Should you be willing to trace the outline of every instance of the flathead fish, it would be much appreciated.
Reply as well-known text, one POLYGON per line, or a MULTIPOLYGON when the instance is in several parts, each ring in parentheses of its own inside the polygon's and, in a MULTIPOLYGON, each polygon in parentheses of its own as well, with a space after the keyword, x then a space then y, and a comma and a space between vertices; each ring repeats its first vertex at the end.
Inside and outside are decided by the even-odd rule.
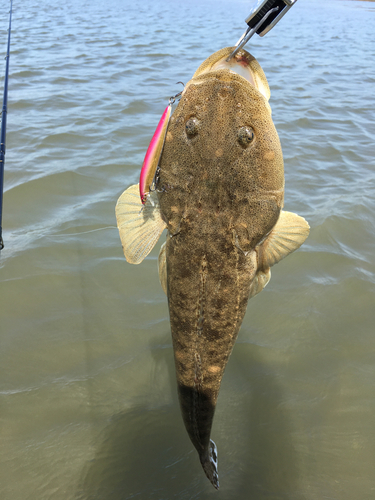
POLYGON ((159 254, 159 278, 168 298, 179 399, 184 423, 190 438, 198 453, 205 473, 215 488, 219 488, 216 446, 210 438, 212 424, 222 377, 243 319, 249 298, 260 292, 270 280, 270 268, 299 247, 308 236, 309 227, 305 219, 293 213, 283 211, 284 187, 283 157, 279 139, 273 123, 269 104, 270 90, 264 73, 256 59, 243 49, 229 62, 225 60, 234 48, 225 48, 215 53, 202 63, 184 89, 179 103, 170 120, 166 135, 160 139, 164 144, 152 190, 143 188, 147 195, 141 202, 138 185, 129 187, 119 198, 116 208, 117 220, 125 256, 128 261, 137 265, 147 256, 166 227, 168 236, 159 254))

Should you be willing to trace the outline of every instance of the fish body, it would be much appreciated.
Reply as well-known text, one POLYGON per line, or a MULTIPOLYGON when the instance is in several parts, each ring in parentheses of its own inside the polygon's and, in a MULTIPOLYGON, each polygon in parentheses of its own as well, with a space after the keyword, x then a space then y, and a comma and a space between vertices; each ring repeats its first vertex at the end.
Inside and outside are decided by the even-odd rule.
POLYGON ((179 398, 184 423, 190 438, 198 452, 203 469, 215 488, 219 488, 216 446, 210 438, 212 424, 222 377, 244 316, 249 298, 260 292, 270 279, 270 267, 301 245, 308 235, 309 227, 303 218, 282 210, 284 197, 284 178, 282 153, 279 139, 271 117, 271 111, 268 101, 270 94, 266 78, 258 63, 248 52, 241 50, 229 64, 225 61, 233 48, 227 48, 215 53, 200 66, 184 90, 180 102, 170 120, 159 165, 159 173, 156 185, 138 218, 132 208, 134 187, 129 188, 120 198, 117 206, 118 222, 125 255, 129 261, 148 243, 146 233, 155 238, 167 227, 168 234, 159 256, 159 278, 168 298, 179 398))

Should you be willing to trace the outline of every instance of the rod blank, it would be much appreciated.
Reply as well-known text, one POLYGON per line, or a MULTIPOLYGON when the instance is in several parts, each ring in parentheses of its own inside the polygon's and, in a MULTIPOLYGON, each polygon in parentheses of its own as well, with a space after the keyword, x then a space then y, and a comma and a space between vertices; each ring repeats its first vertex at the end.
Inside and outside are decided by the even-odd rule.
POLYGON ((12 7, 12 0, 11 0, 10 5, 9 20, 8 39, 6 59, 6 66, 4 82, 4 92, 3 96, 2 117, 1 123, 0 144, 0 249, 1 251, 4 247, 2 235, 2 222, 3 202, 4 180, 4 169, 6 146, 5 148, 6 138, 6 131, 7 109, 8 85, 9 66, 10 50, 11 27, 12 7))

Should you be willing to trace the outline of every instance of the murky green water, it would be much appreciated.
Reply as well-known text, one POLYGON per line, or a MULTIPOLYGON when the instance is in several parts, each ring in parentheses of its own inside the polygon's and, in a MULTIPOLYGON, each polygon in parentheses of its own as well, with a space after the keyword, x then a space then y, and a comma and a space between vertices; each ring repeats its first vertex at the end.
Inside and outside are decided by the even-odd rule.
MULTIPOLYGON (((223 380, 212 436, 218 446, 221 490, 215 491, 205 477, 182 423, 177 400, 166 297, 159 285, 156 266, 158 247, 139 267, 126 264, 115 225, 114 205, 124 188, 136 182, 147 145, 169 97, 180 90, 179 80, 186 82, 208 54, 233 43, 241 36, 251 1, 90 1, 24 0, 13 5, 3 232, 5 247, 0 256, 0 441, 0 497, 4 500, 246 499, 259 500, 371 500, 375 498, 375 262, 374 85, 375 81, 374 2, 301 0, 271 33, 261 40, 258 36, 247 47, 259 60, 269 80, 274 120, 283 145, 286 175, 285 208, 307 218, 312 232, 303 248, 274 268, 268 288, 252 300, 223 380)), ((0 33, 5 56, 8 2, 2 2, 0 33)))

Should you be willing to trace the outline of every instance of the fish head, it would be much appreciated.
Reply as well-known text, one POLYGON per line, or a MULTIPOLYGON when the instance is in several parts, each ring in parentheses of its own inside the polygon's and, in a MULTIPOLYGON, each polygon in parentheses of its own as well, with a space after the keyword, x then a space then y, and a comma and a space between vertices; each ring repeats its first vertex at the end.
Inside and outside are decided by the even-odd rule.
POLYGON ((243 182, 242 191, 250 194, 259 189, 276 190, 282 189, 284 185, 283 159, 279 138, 271 117, 271 109, 268 102, 270 92, 267 80, 258 62, 247 52, 242 50, 229 62, 225 61, 233 48, 227 48, 218 51, 201 64, 185 88, 178 106, 172 116, 165 143, 164 162, 169 163, 175 161, 180 175, 196 175, 197 166, 209 176, 210 164, 222 170, 222 175, 232 176, 236 183, 243 182))
MULTIPOLYGON (((179 231, 181 216, 185 217, 187 204, 192 205, 193 200, 185 195, 194 196, 198 184, 206 190, 206 199, 212 200, 212 206, 230 207, 233 199, 247 207, 243 217, 259 220, 258 212, 264 193, 275 192, 273 201, 266 203, 273 205, 267 211, 267 221, 250 240, 258 242, 275 224, 283 204, 284 184, 284 173, 282 151, 276 128, 273 123, 269 103, 270 92, 266 78, 258 62, 246 50, 241 50, 230 62, 226 61, 233 48, 225 48, 215 53, 202 63, 186 86, 176 109, 171 117, 160 165, 160 203, 171 235, 179 231)), ((237 220, 243 216, 237 213, 237 220)))
POLYGON ((199 67, 193 75, 193 79, 205 74, 220 70, 227 70, 243 77, 265 97, 267 101, 269 101, 270 95, 270 89, 265 75, 259 63, 250 53, 245 50, 241 50, 232 58, 228 62, 227 60, 234 48, 224 48, 216 52, 206 59, 199 67))

